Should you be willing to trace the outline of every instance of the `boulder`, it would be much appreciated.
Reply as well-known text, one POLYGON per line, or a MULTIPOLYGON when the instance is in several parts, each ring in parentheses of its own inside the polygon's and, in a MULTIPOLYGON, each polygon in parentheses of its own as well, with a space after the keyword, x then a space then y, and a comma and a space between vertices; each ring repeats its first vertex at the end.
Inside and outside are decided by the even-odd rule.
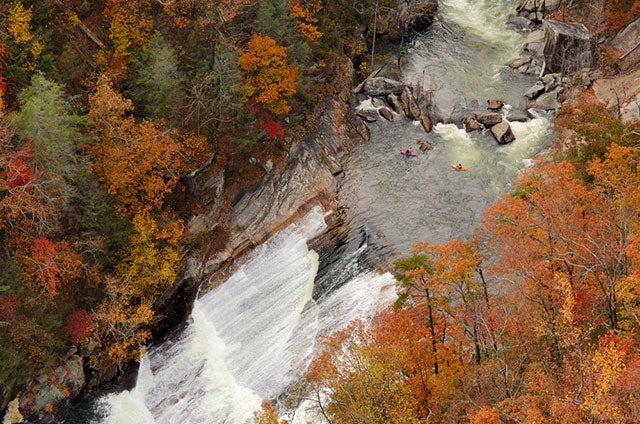
POLYGON ((561 0, 524 0, 517 8, 517 12, 525 13, 536 12, 549 13, 559 9, 561 4, 561 0))
POLYGON ((404 83, 394 80, 387 78, 379 77, 376 77, 365 80, 362 89, 362 91, 366 94, 373 97, 378 96, 387 96, 390 94, 394 94, 398 95, 402 93, 406 86, 404 83))
POLYGON ((396 113, 401 114, 405 113, 404 107, 400 99, 397 95, 393 94, 391 94, 387 96, 387 100, 388 102, 396 113))
POLYGON ((20 399, 20 411, 28 419, 43 424, 56 423, 58 414, 67 403, 76 398, 85 385, 85 378, 82 357, 73 354, 69 359, 52 371, 40 376, 28 384, 25 393, 20 399))
POLYGON ((427 133, 431 132, 433 128, 433 124, 431 120, 428 115, 424 114, 420 116, 420 122, 422 126, 427 133))
POLYGON ((427 30, 433 22, 438 5, 438 0, 399 0, 397 8, 398 13, 397 17, 398 27, 399 31, 404 34, 409 34, 412 30, 418 32, 427 30))
POLYGON ((356 111, 356 115, 362 118, 367 122, 373 122, 378 121, 380 116, 377 110, 373 109, 360 109, 356 111))
POLYGON ((487 127, 490 127, 499 123, 502 122, 503 118, 501 113, 493 112, 474 112, 473 115, 476 121, 487 127))
POLYGON ((421 113, 420 108, 415 98, 412 93, 411 89, 406 86, 401 95, 401 101, 405 106, 406 116, 411 119, 416 121, 419 120, 421 113))
POLYGON ((528 29, 531 24, 531 21, 527 18, 522 16, 510 15, 507 19, 507 23, 508 25, 516 30, 521 31, 528 29))
POLYGON ((491 127, 490 131, 494 136, 499 144, 507 144, 513 142, 515 138, 510 126, 507 122, 501 122, 491 127))
POLYGON ((464 128, 465 127, 465 132, 470 132, 478 130, 480 130, 484 127, 472 116, 469 116, 463 119, 464 128))
POLYGON ((543 52, 547 70, 551 72, 572 72, 579 69, 586 68, 591 68, 595 63, 595 46, 591 35, 586 27, 582 24, 548 20, 544 22, 545 32, 545 42, 543 52))
POLYGON ((543 55, 544 42, 545 36, 545 31, 541 29, 529 33, 526 38, 523 47, 523 52, 529 55, 538 57, 543 55))
POLYGON ((529 120, 529 116, 525 113, 515 113, 507 116, 507 120, 510 122, 525 122, 529 120))
POLYGON ((549 110, 556 110, 561 106, 558 100, 559 90, 555 90, 553 91, 544 93, 534 100, 529 106, 534 109, 549 110))
POLYGON ((513 69, 518 69, 525 65, 527 65, 532 61, 532 57, 530 56, 524 56, 517 58, 508 63, 507 66, 508 66, 513 69))
POLYGON ((492 110, 500 110, 503 108, 504 104, 502 101, 493 99, 489 99, 491 100, 487 100, 487 109, 492 110))
POLYGON ((389 122, 394 122, 394 118, 393 114, 390 109, 386 108, 387 107, 383 107, 379 109, 378 108, 378 113, 389 122))
POLYGON ((540 81, 538 81, 524 93, 524 95, 527 99, 531 100, 537 97, 545 91, 545 86, 544 82, 540 81))

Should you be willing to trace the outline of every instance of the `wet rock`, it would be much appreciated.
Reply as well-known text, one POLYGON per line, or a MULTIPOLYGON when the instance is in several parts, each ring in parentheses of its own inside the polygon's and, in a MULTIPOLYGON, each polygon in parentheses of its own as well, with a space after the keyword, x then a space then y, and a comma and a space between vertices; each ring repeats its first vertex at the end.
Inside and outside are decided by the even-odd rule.
POLYGON ((511 61, 511 62, 507 63, 507 66, 514 69, 518 69, 522 67, 531 63, 531 56, 523 56, 518 58, 511 61))
POLYGON ((364 119, 365 121, 370 122, 374 122, 379 120, 380 115, 377 110, 373 109, 360 109, 356 111, 356 115, 364 119))
POLYGON ((469 116, 465 118, 464 118, 463 122, 465 129, 466 132, 470 132, 480 130, 484 127, 472 116, 469 116))
POLYGON ((421 113, 420 108, 418 104, 409 87, 405 87, 401 95, 401 101, 405 106, 406 116, 411 119, 416 121, 420 119, 421 113))
POLYGON ((491 100, 487 100, 487 109, 492 110, 500 110, 503 108, 504 104, 502 101, 493 99, 489 99, 491 100))
POLYGON ((401 114, 405 113, 403 104, 398 96, 394 94, 391 94, 387 96, 387 100, 390 105, 396 113, 401 114))
POLYGON ((474 112, 473 115, 476 121, 487 127, 490 127, 499 123, 502 122, 502 114, 495 112, 474 112))
POLYGON ((546 64, 546 69, 552 72, 570 72, 584 68, 591 68, 595 63, 595 47, 591 35, 588 30, 583 24, 563 22, 548 20, 544 22, 545 32, 545 43, 543 52, 546 64))
POLYGON ((394 80, 388 78, 378 77, 367 79, 364 83, 362 90, 364 93, 370 96, 386 96, 390 94, 394 94, 398 95, 402 93, 406 86, 404 83, 394 80))
POLYGON ((545 84, 541 81, 537 81, 534 85, 525 92, 524 95, 527 99, 531 100, 537 97, 545 91, 545 84))
POLYGON ((375 97, 371 99, 371 103, 374 107, 378 108, 387 106, 387 104, 382 98, 378 97, 375 97))
POLYGON ((511 122, 525 122, 529 120, 530 119, 528 115, 524 113, 515 113, 507 116, 507 120, 511 122))
POLYGON ((43 424, 56 423, 58 415, 64 406, 77 397, 85 384, 85 378, 82 358, 74 355, 52 371, 33 380, 28 384, 24 394, 20 399, 20 411, 28 419, 43 424))
POLYGON ((490 129, 491 133, 492 133, 499 144, 507 144, 513 142, 515 138, 510 126, 507 122, 501 122, 492 126, 490 129))
POLYGON ((420 116, 420 122, 422 126, 427 133, 431 132, 433 128, 433 124, 431 120, 428 115, 424 114, 420 116))
POLYGON ((531 23, 531 21, 527 18, 522 16, 512 15, 507 18, 507 24, 513 28, 519 31, 522 31, 528 29, 531 23))
POLYGON ((387 107, 383 107, 378 110, 378 112, 379 114, 388 121, 390 122, 394 122, 394 118, 393 114, 390 109, 386 108, 387 107))
POLYGON ((418 140, 417 143, 418 146, 420 151, 424 152, 428 150, 432 149, 432 147, 431 143, 425 140, 418 140))
POLYGON ((534 109, 551 110, 556 110, 561 106, 558 100, 559 89, 553 91, 544 93, 534 100, 529 106, 534 109))

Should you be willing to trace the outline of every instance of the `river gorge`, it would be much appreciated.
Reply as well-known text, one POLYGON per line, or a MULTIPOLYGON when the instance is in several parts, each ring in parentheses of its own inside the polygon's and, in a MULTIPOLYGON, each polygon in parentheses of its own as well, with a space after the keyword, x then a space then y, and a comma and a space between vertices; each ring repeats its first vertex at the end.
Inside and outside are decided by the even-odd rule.
MULTIPOLYGON (((308 213, 250 251, 223 284, 204 284, 183 329, 148 350, 141 362, 135 387, 74 408, 65 415, 64 423, 142 424, 147 423, 218 423, 241 424, 259 407, 262 399, 274 401, 286 394, 303 374, 324 335, 341 328, 354 319, 366 319, 395 300, 395 282, 388 265, 396 258, 410 254, 414 242, 442 243, 452 239, 469 237, 487 207, 512 188, 516 174, 547 148, 552 137, 551 117, 540 111, 528 111, 523 93, 535 82, 536 76, 517 74, 503 65, 519 56, 525 36, 507 25, 507 17, 515 13, 517 2, 510 0, 441 0, 436 22, 429 31, 412 39, 399 61, 403 82, 430 95, 442 116, 455 116, 458 111, 483 108, 489 98, 505 102, 504 113, 530 113, 531 120, 510 123, 516 141, 499 146, 488 130, 467 133, 458 123, 437 124, 430 134, 417 122, 396 114, 392 123, 383 119, 368 124, 370 141, 356 144, 343 161, 337 201, 349 232, 336 249, 312 249, 313 241, 326 232, 332 211, 319 204, 308 206, 308 213), (461 163, 468 169, 465 173, 451 169, 451 163, 461 163), (416 157, 405 157, 398 152, 408 148, 417 152, 416 157), (419 152, 416 142, 426 141, 432 148, 419 152)), ((323 423, 303 401, 292 422, 323 423)), ((370 99, 362 97, 357 108, 376 109, 370 99)))

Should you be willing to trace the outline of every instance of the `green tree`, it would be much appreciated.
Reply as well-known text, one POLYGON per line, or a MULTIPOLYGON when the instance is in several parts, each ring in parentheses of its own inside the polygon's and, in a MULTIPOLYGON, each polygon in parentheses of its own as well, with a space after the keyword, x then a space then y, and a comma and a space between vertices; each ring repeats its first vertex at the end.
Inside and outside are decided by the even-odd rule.
POLYGON ((84 121, 80 116, 71 113, 71 105, 65 98, 62 87, 39 74, 32 76, 31 84, 20 93, 19 98, 21 106, 17 122, 20 136, 24 139, 32 139, 34 144, 35 167, 40 175, 40 180, 47 181, 45 189, 54 191, 59 197, 56 201, 62 199, 65 205, 77 195, 74 183, 82 172, 82 163, 76 152, 76 142, 81 138, 77 127, 84 121))
POLYGON ((178 67, 178 59, 175 50, 162 36, 158 31, 152 38, 148 46, 142 53, 140 59, 135 66, 135 79, 136 85, 132 93, 134 103, 143 109, 146 115, 153 118, 163 118, 171 122, 175 120, 183 99, 182 85, 184 78, 178 67))

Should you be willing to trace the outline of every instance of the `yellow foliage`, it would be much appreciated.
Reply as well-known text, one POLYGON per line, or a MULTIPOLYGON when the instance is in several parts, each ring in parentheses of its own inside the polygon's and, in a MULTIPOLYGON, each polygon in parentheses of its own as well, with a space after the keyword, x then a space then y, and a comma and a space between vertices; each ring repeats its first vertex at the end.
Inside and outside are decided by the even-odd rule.
POLYGON ((28 43, 33 39, 31 24, 30 24, 32 13, 31 6, 26 10, 20 1, 16 1, 9 10, 8 25, 7 29, 13 38, 16 44, 21 45, 28 43))

